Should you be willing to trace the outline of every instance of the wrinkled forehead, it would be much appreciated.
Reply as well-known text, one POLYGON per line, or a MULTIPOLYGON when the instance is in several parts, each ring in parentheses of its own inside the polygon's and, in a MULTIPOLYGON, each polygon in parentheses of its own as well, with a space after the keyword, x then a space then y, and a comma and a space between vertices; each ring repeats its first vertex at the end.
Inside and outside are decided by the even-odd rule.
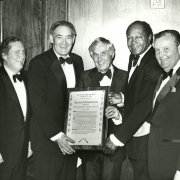
POLYGON ((129 29, 127 33, 127 35, 133 34, 137 33, 135 34, 146 34, 146 33, 143 26, 140 24, 136 24, 132 25, 129 29))
POLYGON ((16 41, 14 42, 10 42, 9 45, 9 50, 14 49, 24 49, 24 46, 21 41, 16 41))
POLYGON ((163 46, 167 45, 172 44, 176 45, 176 41, 174 37, 170 34, 165 34, 164 36, 157 38, 154 40, 154 46, 155 48, 161 45, 161 46, 165 45, 163 46))
POLYGON ((94 51, 95 53, 99 53, 108 51, 107 45, 102 43, 99 43, 94 46, 94 51))

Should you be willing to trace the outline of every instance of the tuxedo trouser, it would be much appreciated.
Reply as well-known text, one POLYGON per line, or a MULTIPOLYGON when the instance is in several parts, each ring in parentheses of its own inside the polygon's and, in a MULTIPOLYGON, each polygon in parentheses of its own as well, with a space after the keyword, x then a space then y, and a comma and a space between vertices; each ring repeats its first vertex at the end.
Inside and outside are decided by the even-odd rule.
POLYGON ((7 167, 9 166, 4 163, 0 164, 0 180, 26 180, 27 166, 26 162, 22 162, 24 163, 20 163, 15 166, 15 167, 11 168, 7 167))
POLYGON ((120 180, 121 175, 121 171, 122 163, 124 161, 114 161, 116 162, 111 161, 109 157, 102 154, 103 153, 98 153, 100 154, 96 157, 96 159, 92 161, 88 161, 84 160, 82 162, 83 180, 120 180))
POLYGON ((34 151, 30 162, 28 168, 28 180, 75 180, 76 178, 76 172, 77 156, 75 155, 63 155, 60 151, 60 153, 53 154, 49 154, 41 152, 38 152, 34 151))
POLYGON ((131 165, 132 163, 133 170, 133 174, 134 180, 150 180, 150 178, 148 170, 148 161, 146 160, 134 160, 130 159, 131 165))
POLYGON ((150 180, 150 178, 148 170, 148 143, 149 135, 144 135, 146 136, 137 137, 133 137, 131 141, 130 140, 126 147, 127 151, 128 157, 131 163, 133 168, 133 172, 134 180, 150 180))

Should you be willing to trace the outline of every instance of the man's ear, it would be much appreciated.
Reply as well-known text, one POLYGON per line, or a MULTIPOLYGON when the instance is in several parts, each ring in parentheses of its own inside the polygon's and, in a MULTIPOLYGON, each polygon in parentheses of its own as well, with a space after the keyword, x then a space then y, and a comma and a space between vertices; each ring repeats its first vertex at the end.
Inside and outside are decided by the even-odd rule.
POLYGON ((6 62, 7 58, 7 55, 4 53, 2 53, 2 57, 6 62))
POLYGON ((49 36, 49 40, 52 45, 53 43, 53 35, 51 33, 49 36))
POLYGON ((153 40, 153 36, 150 34, 148 38, 149 42, 151 43, 153 40))
POLYGON ((178 46, 178 51, 180 55, 180 43, 178 46))
POLYGON ((75 43, 76 37, 75 35, 73 38, 73 45, 75 43))
POLYGON ((114 60, 115 56, 115 52, 113 52, 112 55, 112 60, 114 60))

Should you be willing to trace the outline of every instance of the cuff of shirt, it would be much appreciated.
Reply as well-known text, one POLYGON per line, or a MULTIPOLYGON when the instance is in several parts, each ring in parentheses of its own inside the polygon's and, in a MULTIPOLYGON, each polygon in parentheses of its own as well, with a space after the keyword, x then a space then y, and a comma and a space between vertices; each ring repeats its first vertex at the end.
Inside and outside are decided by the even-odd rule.
POLYGON ((121 147, 125 145, 117 139, 114 134, 111 134, 110 136, 110 140, 115 144, 113 145, 120 146, 121 146, 121 147))
POLYGON ((120 93, 122 97, 122 102, 116 105, 119 107, 123 107, 124 105, 124 95, 121 91, 120 93))
POLYGON ((119 119, 117 119, 113 118, 112 120, 115 125, 119 125, 122 124, 122 117, 120 113, 118 113, 118 115, 119 119))
POLYGON ((65 133, 61 132, 56 135, 50 138, 52 140, 50 141, 55 141, 61 137, 61 136, 65 133))
POLYGON ((174 180, 179 180, 180 178, 180 171, 178 170, 177 170, 174 176, 174 180))

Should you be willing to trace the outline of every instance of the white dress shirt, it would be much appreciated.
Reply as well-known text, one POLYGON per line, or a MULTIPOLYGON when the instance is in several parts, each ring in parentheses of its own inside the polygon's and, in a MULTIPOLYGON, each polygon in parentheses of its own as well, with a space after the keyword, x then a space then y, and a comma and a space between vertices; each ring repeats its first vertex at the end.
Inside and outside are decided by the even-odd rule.
MULTIPOLYGON (((73 64, 69 64, 65 62, 64 64, 61 64, 61 66, 64 72, 66 78, 67 88, 74 88, 76 83, 75 74, 74 68, 73 64)), ((50 138, 52 141, 55 141, 61 137, 61 136, 65 133, 61 132, 56 135, 50 138)), ((58 60, 61 56, 54 51, 56 55, 58 58, 58 60)), ((65 57, 67 58, 70 56, 68 55, 65 57)))

